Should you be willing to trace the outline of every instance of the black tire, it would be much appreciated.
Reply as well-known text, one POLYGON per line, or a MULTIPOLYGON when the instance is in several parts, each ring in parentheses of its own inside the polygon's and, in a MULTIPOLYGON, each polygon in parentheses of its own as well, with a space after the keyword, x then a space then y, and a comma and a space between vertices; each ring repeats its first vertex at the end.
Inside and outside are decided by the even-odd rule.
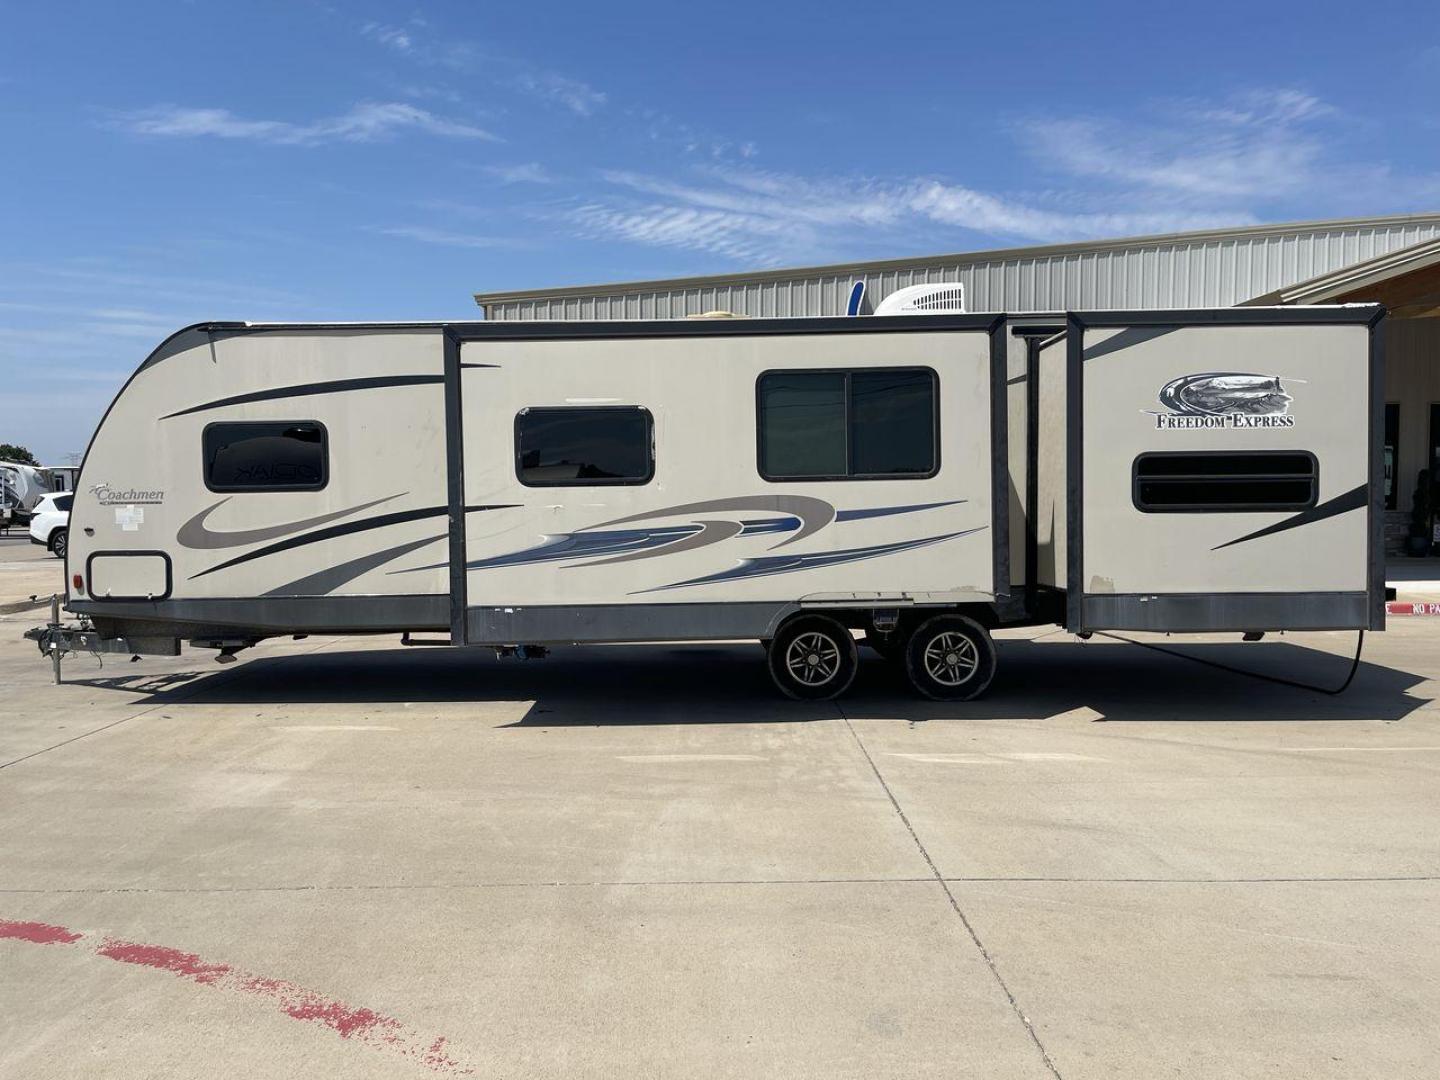
POLYGON ((905 669, 912 686, 923 695, 934 700, 971 700, 983 694, 994 677, 997 661, 995 647, 988 631, 973 619, 958 615, 940 615, 925 622, 912 634, 906 648, 905 669))
POLYGON ((798 617, 783 625, 773 639, 767 653, 767 662, 772 678, 780 690, 789 697, 799 700, 827 700, 838 696, 850 686, 858 668, 858 657, 854 639, 849 630, 835 619, 819 615, 798 617))
POLYGON ((50 550, 58 559, 65 560, 68 548, 68 529, 62 528, 54 531, 50 539, 50 550))
POLYGON ((901 631, 897 630, 882 634, 872 630, 867 631, 863 639, 864 644, 884 659, 893 663, 903 663, 906 651, 906 638, 901 631))

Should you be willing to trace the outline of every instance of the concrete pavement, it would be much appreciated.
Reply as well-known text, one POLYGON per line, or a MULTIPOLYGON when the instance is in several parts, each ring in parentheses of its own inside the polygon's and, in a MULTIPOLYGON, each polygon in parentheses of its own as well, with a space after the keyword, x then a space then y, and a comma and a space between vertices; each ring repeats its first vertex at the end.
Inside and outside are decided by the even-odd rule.
MULTIPOLYGON (((203 651, 140 663, 75 658, 60 688, 22 632, 29 613, 0 622, 0 1077, 472 1076, 1155 1077, 1432 1077, 1440 1042, 1440 721, 1435 620, 1398 620, 1370 641, 1354 688, 1338 699, 1238 677, 1120 643, 1035 631, 1007 636, 991 696, 967 706, 916 702, 874 657, 839 705, 777 700, 754 645, 561 649, 547 662, 504 661, 442 649, 399 649, 394 639, 273 642, 221 669, 203 651)), ((1310 634, 1257 643, 1166 641, 1208 659, 1334 684, 1344 675, 1354 635, 1310 634)))

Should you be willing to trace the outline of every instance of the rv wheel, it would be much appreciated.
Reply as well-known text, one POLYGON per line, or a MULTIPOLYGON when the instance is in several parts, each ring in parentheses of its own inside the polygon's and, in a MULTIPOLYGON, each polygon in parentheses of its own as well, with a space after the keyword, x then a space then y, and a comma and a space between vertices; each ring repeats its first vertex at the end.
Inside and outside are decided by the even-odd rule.
POLYGON ((913 686, 926 697, 938 700, 970 700, 982 694, 991 682, 996 668, 996 653, 990 634, 972 618, 956 615, 942 615, 928 620, 913 633, 906 649, 905 664, 907 674, 913 686))
POLYGON ((794 619, 782 627, 772 640, 767 659, 772 678, 781 691, 791 698, 802 700, 824 700, 833 698, 844 692, 853 680, 858 667, 857 652, 854 639, 849 630, 837 621, 826 616, 807 616, 794 619))

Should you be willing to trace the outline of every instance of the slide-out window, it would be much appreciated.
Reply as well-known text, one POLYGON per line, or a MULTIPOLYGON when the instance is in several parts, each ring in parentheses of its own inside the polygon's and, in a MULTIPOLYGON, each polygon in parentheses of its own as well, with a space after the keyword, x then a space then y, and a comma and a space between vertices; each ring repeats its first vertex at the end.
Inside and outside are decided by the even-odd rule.
POLYGON ((653 418, 647 409, 634 406, 578 406, 574 407, 538 407, 521 410, 515 421, 517 477, 524 486, 580 486, 644 484, 654 475, 653 418))
POLYGON ((1318 462, 1313 454, 1302 451, 1218 451, 1210 452, 1169 452, 1142 454, 1134 461, 1133 498, 1135 506, 1143 512, 1224 512, 1297 511, 1316 505, 1318 489, 1318 462))
POLYGON ((932 369, 896 368, 773 371, 761 375, 757 387, 759 473, 767 480, 910 479, 932 476, 939 470, 937 377, 932 369))
POLYGON ((328 479, 328 439, 325 427, 317 421, 248 421, 214 423, 207 426, 202 435, 205 483, 211 491, 279 491, 318 490, 325 487, 328 479))

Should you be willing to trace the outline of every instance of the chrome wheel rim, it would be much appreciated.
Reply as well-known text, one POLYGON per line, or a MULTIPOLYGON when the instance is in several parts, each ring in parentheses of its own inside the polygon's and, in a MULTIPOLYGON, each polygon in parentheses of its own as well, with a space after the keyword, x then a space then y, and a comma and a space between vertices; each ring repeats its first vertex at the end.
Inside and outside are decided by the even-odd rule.
POLYGON ((838 675, 841 665, 841 652, 837 643, 828 635, 818 632, 808 632, 797 636, 786 648, 784 660, 787 672, 798 683, 811 687, 821 686, 834 679, 838 675))
POLYGON ((923 659, 926 672, 934 681, 948 687, 960 686, 974 676, 979 666, 979 653, 974 641, 966 635, 956 632, 944 632, 932 639, 925 649, 923 659))

